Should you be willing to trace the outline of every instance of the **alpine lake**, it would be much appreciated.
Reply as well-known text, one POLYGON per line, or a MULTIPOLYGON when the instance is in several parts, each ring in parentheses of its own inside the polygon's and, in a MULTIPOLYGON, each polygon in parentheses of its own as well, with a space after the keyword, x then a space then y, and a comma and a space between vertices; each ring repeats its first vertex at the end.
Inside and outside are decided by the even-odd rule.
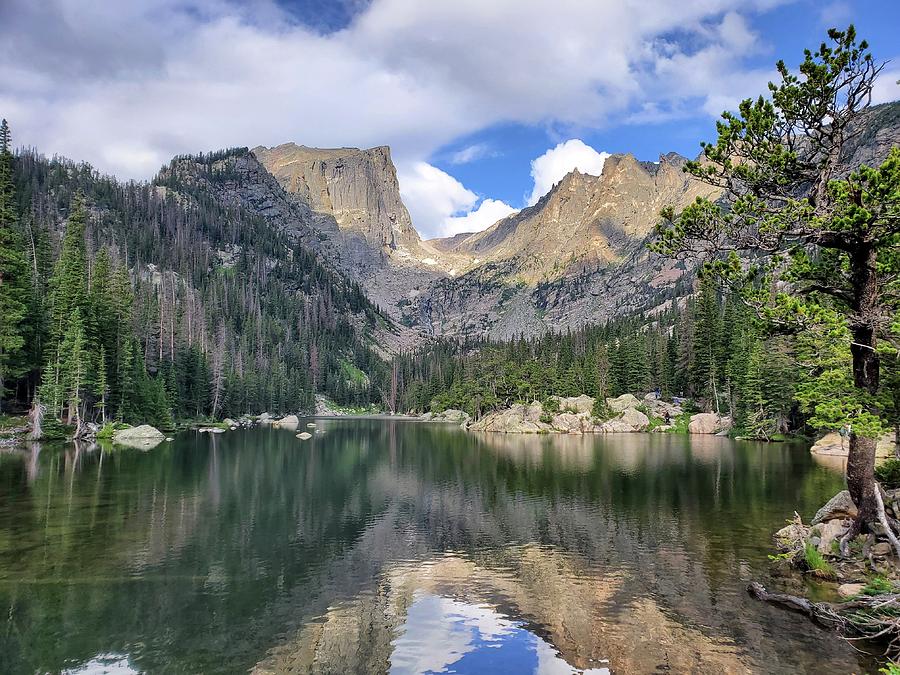
POLYGON ((782 589, 787 582, 770 577, 773 532, 798 510, 805 521, 844 484, 839 468, 817 465, 805 445, 740 442, 725 438, 661 434, 555 435, 472 434, 452 425, 395 419, 312 419, 321 432, 302 442, 291 431, 263 427, 217 434, 185 432, 149 451, 44 445, 0 455, 0 673, 572 673, 781 673, 868 672, 878 665, 842 639, 797 615, 754 600, 745 591, 751 579, 782 589))

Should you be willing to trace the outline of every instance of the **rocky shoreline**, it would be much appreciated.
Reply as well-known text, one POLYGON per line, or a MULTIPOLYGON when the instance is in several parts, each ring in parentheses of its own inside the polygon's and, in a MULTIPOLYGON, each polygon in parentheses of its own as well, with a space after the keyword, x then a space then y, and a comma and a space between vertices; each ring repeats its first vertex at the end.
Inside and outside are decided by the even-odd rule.
POLYGON ((515 404, 507 408, 492 412, 474 421, 464 411, 448 410, 435 414, 427 413, 420 418, 427 421, 441 421, 459 424, 470 431, 505 433, 560 433, 573 434, 663 432, 680 429, 693 434, 727 434, 733 425, 730 418, 712 413, 687 414, 680 402, 667 402, 657 397, 655 393, 649 393, 641 400, 631 394, 605 399, 600 407, 595 398, 585 395, 574 397, 553 396, 545 402, 533 401, 528 404, 515 404))

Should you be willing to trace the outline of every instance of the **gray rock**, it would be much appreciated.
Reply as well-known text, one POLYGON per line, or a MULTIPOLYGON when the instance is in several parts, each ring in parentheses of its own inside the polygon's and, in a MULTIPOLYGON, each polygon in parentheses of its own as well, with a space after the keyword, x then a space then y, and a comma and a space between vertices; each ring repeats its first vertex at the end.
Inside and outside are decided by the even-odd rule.
POLYGON ((649 427, 650 421, 646 415, 640 411, 633 408, 627 408, 619 418, 621 422, 631 427, 632 431, 638 432, 645 431, 649 427))
POLYGON ((858 511, 852 500, 849 491, 843 490, 834 496, 823 506, 817 511, 811 522, 812 525, 817 525, 822 522, 837 519, 856 518, 858 511))
POLYGON ((633 394, 624 394, 618 397, 606 399, 606 405, 612 412, 621 413, 630 408, 635 408, 641 403, 633 394))
POLYGON ((844 598, 848 598, 857 596, 864 590, 866 585, 862 583, 846 583, 838 586, 837 591, 840 596, 844 598))
POLYGON ((891 544, 887 542, 878 542, 871 547, 870 552, 874 557, 885 558, 891 555, 893 551, 891 544))
POLYGON ((311 434, 307 432, 303 432, 296 434, 297 439, 306 440, 312 438, 312 434, 311 434))
POLYGON ((834 519, 816 525, 814 529, 818 530, 820 539, 817 546, 818 551, 824 555, 833 554, 832 542, 841 537, 846 530, 849 521, 834 519))
POLYGON ((165 436, 161 431, 150 425, 140 425, 138 426, 119 430, 114 432, 112 440, 114 444, 138 449, 147 450, 151 449, 160 443, 165 440, 165 436))
POLYGON ((716 434, 722 431, 729 430, 732 426, 732 422, 731 418, 717 415, 716 413, 699 413, 692 416, 691 417, 688 429, 690 434, 716 434))
POLYGON ((292 429, 296 429, 299 425, 299 418, 295 415, 289 415, 274 422, 274 426, 282 428, 292 429))

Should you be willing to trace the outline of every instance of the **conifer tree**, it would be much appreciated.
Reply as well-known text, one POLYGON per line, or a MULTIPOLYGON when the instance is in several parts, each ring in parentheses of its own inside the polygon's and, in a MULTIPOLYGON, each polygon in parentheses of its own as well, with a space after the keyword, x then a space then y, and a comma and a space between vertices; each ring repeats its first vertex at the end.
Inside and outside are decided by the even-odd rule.
POLYGON ((796 74, 780 61, 777 66, 781 82, 769 84, 771 99, 743 100, 736 113, 724 112, 715 143, 703 144, 703 160, 687 163, 686 170, 698 179, 723 190, 719 201, 701 198, 677 215, 672 208, 664 209, 657 250, 672 255, 706 256, 706 271, 732 284, 747 279, 738 251, 773 255, 766 282, 749 289, 750 301, 773 326, 793 331, 812 330, 829 315, 846 327, 852 363, 852 386, 844 390, 844 423, 851 426, 846 484, 859 513, 840 542, 843 553, 852 538, 879 520, 874 470, 876 438, 885 430, 878 399, 881 392, 879 340, 896 338, 888 333, 899 303, 890 282, 900 271, 900 260, 896 252, 900 228, 900 148, 894 147, 880 167, 863 166, 847 175, 844 170, 853 143, 864 131, 863 114, 871 103, 876 78, 884 66, 874 60, 865 41, 858 42, 852 25, 845 32, 833 29, 817 51, 808 50, 796 74), (792 286, 788 294, 773 283, 779 278, 792 286))
POLYGON ((13 182, 13 158, 10 147, 11 138, 7 122, 4 118, 0 124, 0 410, 2 410, 7 387, 28 368, 22 360, 25 330, 24 322, 27 314, 29 297, 29 272, 18 227, 15 203, 15 188, 13 182))

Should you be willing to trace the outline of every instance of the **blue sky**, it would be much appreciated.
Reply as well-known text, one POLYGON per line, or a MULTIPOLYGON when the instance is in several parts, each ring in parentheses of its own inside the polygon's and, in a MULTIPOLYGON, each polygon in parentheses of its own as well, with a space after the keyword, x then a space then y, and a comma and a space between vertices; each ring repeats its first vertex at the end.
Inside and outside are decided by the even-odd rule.
POLYGON ((124 4, 93 0, 5 0, 0 5, 0 115, 9 118, 17 143, 91 162, 101 170, 125 178, 148 179, 171 155, 238 145, 271 145, 291 141, 315 147, 391 145, 403 196, 416 226, 427 237, 486 227, 499 217, 532 202, 572 168, 599 173, 605 153, 628 152, 649 161, 670 150, 694 157, 702 139, 712 138, 715 115, 744 97, 762 93, 779 57, 795 65, 806 46, 817 46, 828 27, 854 23, 881 60, 892 60, 876 94, 879 100, 900 99, 900 3, 889 0, 679 0, 428 0, 133 0, 124 4))

